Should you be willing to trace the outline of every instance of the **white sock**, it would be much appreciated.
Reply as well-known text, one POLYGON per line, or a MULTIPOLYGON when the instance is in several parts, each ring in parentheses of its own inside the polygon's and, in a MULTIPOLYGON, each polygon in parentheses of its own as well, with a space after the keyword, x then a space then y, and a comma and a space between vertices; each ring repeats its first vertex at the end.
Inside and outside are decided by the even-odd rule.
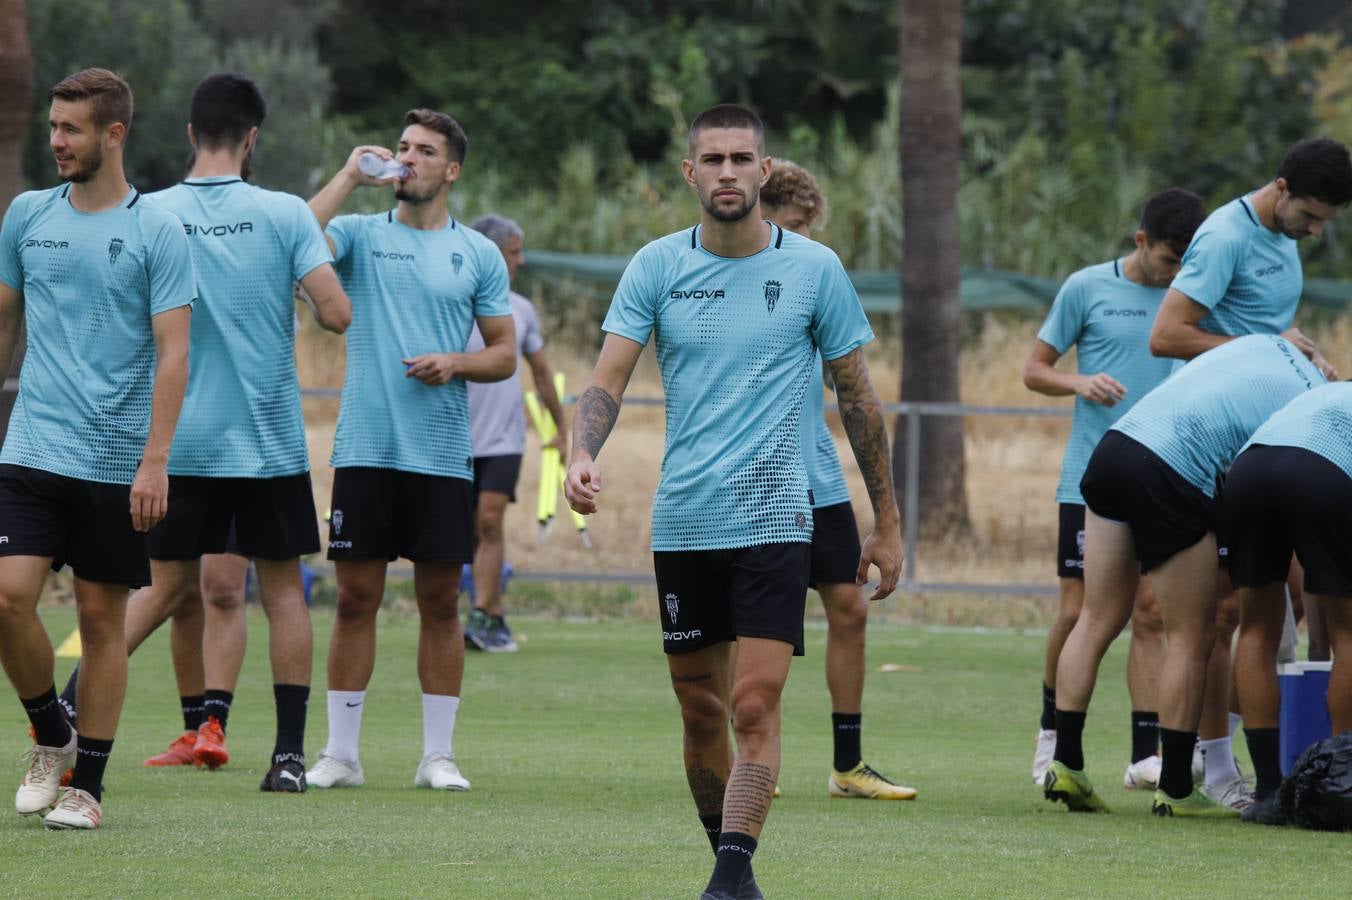
POLYGON ((424 757, 443 754, 448 755, 452 754, 452 740, 460 698, 455 696, 424 694, 422 695, 424 744, 424 757))
POLYGON ((1243 723, 1242 715, 1237 713, 1232 712, 1228 714, 1229 736, 1233 740, 1243 723))
POLYGON ((1205 766, 1205 786, 1210 787, 1218 787, 1240 777, 1235 765, 1231 738, 1225 737, 1217 739, 1199 742, 1205 766))
POLYGON ((359 761, 359 739, 366 691, 337 691, 329 690, 327 694, 328 722, 328 742, 324 751, 325 755, 355 763, 359 761))

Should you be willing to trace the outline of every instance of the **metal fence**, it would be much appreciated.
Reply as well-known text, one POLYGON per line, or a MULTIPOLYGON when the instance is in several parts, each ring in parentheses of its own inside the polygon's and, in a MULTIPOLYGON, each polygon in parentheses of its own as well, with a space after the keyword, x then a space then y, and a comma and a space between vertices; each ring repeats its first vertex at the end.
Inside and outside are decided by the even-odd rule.
MULTIPOLYGON (((921 581, 916 576, 918 556, 920 440, 924 419, 931 416, 950 417, 1069 417, 1072 409, 1065 407, 1046 408, 966 405, 956 403, 900 402, 882 405, 885 414, 906 416, 907 443, 904 473, 903 518, 905 542, 905 556, 903 576, 898 586, 898 591, 916 593, 998 594, 1030 596, 1055 595, 1059 589, 1053 584, 1035 584, 921 581)), ((605 573, 556 570, 517 570, 512 577, 525 581, 599 583, 648 585, 656 582, 652 572, 617 572, 605 573)), ((661 397, 625 397, 624 406, 661 407, 665 405, 661 397)), ((333 398, 340 395, 340 390, 332 388, 302 389, 303 396, 319 398, 333 398)), ((411 577, 412 567, 408 565, 390 566, 390 575, 411 577)), ((325 564, 315 568, 322 573, 329 573, 333 569, 325 564)), ((562 399, 570 406, 577 398, 569 396, 562 399)), ((837 406, 830 403, 826 409, 836 412, 837 406)))

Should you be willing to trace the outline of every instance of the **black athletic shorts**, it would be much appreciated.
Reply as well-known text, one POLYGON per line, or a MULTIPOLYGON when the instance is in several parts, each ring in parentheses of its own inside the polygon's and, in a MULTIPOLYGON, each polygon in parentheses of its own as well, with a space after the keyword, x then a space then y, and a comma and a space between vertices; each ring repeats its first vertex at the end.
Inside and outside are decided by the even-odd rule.
POLYGON ((414 562, 462 564, 472 562, 474 553, 474 495, 472 482, 459 478, 412 473, 393 469, 366 467, 344 467, 335 469, 332 497, 327 559, 338 561, 406 558, 414 562))
POLYGON ((1143 572, 1148 572, 1217 529, 1217 503, 1177 473, 1154 452, 1121 432, 1109 430, 1092 454, 1080 487, 1088 509, 1103 518, 1129 525, 1143 572))
POLYGON ((309 472, 271 478, 210 477, 170 475, 169 514, 149 534, 150 558, 157 561, 195 560, 206 554, 234 553, 245 557, 276 561, 288 560, 320 551, 320 542, 309 472))
POLYGON ((485 490, 508 495, 510 502, 516 502, 515 489, 518 481, 522 460, 522 454, 473 457, 474 483, 474 490, 477 506, 477 495, 485 490))
POLYGON ((1255 445, 1244 451, 1233 464, 1225 480, 1220 507, 1229 542, 1231 582, 1237 587, 1259 587, 1286 579, 1293 551, 1304 569, 1304 589, 1307 593, 1344 597, 1352 596, 1352 480, 1341 468, 1317 453, 1297 447, 1255 445))
POLYGON ((77 577, 90 582, 140 587, 151 583, 145 534, 134 530, 130 512, 130 486, 77 479, 23 466, 0 464, 0 556, 26 556, 51 557, 54 572, 69 563, 77 577))
POLYGON ((854 584, 861 555, 861 542, 851 504, 848 500, 837 504, 813 509, 813 529, 810 555, 809 586, 836 584, 854 584))
POLYGON ((1057 545, 1057 577, 1084 579, 1085 510, 1085 505, 1066 503, 1060 503, 1059 508, 1059 525, 1057 545))
POLYGON ((691 551, 654 551, 654 559, 665 652, 671 654, 691 652, 739 637, 767 638, 790 643, 796 656, 804 655, 803 631, 810 552, 809 543, 777 543, 734 549, 691 551))

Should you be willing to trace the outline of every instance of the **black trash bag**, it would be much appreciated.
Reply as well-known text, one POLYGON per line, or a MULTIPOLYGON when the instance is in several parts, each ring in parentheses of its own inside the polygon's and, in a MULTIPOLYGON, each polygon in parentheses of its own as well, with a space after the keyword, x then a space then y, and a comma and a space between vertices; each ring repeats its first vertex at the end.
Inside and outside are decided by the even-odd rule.
POLYGON ((1296 761, 1289 776, 1282 782, 1279 793, 1282 810, 1290 822, 1310 829, 1332 831, 1352 830, 1352 730, 1316 743, 1304 751, 1296 761))

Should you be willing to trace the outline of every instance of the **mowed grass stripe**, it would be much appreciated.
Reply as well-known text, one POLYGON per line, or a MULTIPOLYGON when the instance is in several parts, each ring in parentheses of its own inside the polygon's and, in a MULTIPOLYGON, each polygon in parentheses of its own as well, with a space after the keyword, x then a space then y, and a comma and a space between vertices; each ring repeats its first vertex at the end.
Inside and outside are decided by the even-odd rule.
MULTIPOLYGON (((140 761, 163 748, 182 728, 164 632, 153 637, 132 661, 131 688, 108 777, 105 826, 93 834, 45 833, 37 820, 0 816, 0 893, 7 895, 236 896, 697 897, 711 860, 682 777, 678 712, 667 679, 655 622, 522 619, 513 624, 528 639, 519 655, 471 655, 454 749, 474 789, 466 795, 416 791, 410 786, 421 751, 421 708, 415 670, 417 620, 399 613, 382 617, 376 673, 368 696, 362 740, 365 788, 279 797, 257 791, 270 751, 274 726, 264 618, 251 609, 249 652, 230 724, 231 763, 220 772, 145 769, 140 761)), ((829 800, 824 789, 831 758, 829 703, 822 673, 824 631, 808 629, 808 658, 796 661, 785 698, 783 798, 775 803, 756 864, 758 879, 770 897, 1267 896, 1284 885, 1317 895, 1347 891, 1350 837, 1248 827, 1232 822, 1160 821, 1149 816, 1149 796, 1118 788, 1129 744, 1123 646, 1107 658, 1085 739, 1090 772, 1115 811, 1108 816, 1076 816, 1045 802, 1029 778, 1042 642, 1038 634, 957 633, 884 625, 870 629, 864 758, 882 772, 921 790, 913 804, 829 800), (888 661, 920 671, 876 673, 888 661)), ((312 759, 325 741, 323 660, 332 613, 316 612, 316 674, 307 745, 312 759)), ((21 710, 13 701, 0 737, 0 759, 16 760, 26 742, 21 710)), ((43 616, 57 641, 74 625, 69 609, 50 609, 43 616)), ((15 787, 22 772, 14 761, 8 771, 15 787)))

